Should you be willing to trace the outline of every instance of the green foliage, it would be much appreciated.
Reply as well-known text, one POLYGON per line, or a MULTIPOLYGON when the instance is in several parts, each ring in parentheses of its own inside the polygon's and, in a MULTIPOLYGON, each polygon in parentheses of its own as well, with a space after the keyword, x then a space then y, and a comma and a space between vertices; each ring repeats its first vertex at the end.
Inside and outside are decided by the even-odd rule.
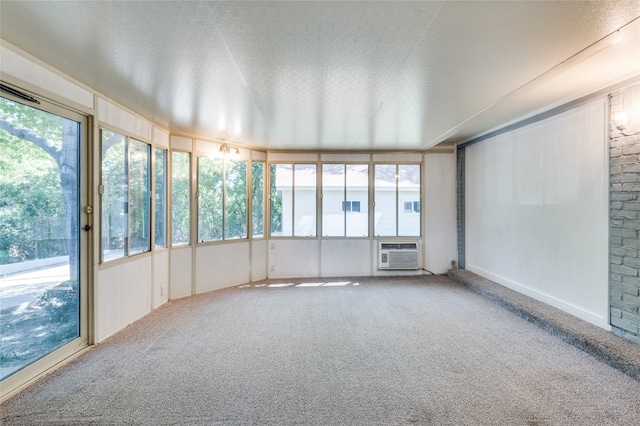
POLYGON ((213 159, 207 156, 198 156, 198 241, 206 241, 221 240, 223 237, 223 159, 213 159))
POLYGON ((101 164, 101 177, 104 190, 101 201, 102 207, 102 250, 122 250, 125 242, 127 224, 125 210, 128 189, 126 180, 125 147, 124 136, 103 130, 102 134, 103 146, 108 139, 113 143, 105 150, 101 164))
POLYGON ((13 124, 24 131, 37 135, 45 139, 57 150, 62 150, 63 138, 61 120, 59 116, 43 111, 0 97, 0 118, 13 124))
POLYGON ((252 167, 252 235, 264 235, 264 169, 265 163, 261 162, 253 162, 252 167))
POLYGON ((173 244, 188 244, 190 241, 189 233, 190 229, 190 153, 171 152, 172 170, 172 210, 171 214, 172 226, 172 240, 173 244))
POLYGON ((129 202, 128 206, 129 218, 129 229, 130 247, 132 251, 145 251, 150 249, 150 190, 149 186, 150 152, 150 146, 144 143, 130 139, 129 154, 129 202))
POLYGON ((272 234, 282 232, 282 208, 283 210, 282 201, 282 197, 278 195, 276 184, 276 176, 277 164, 272 164, 270 170, 270 192, 271 196, 270 203, 270 211, 271 223, 270 230, 272 234))
POLYGON ((154 189, 155 207, 154 223, 155 240, 156 247, 167 247, 166 236, 166 201, 167 195, 166 190, 167 186, 166 167, 167 150, 157 147, 155 149, 155 166, 154 173, 155 185, 154 189))
MULTIPOLYGON (((12 135, 4 130, 0 130, 0 211, 0 264, 14 263, 29 260, 67 254, 64 220, 65 215, 59 169, 53 158, 33 143, 12 135)), ((44 132, 56 140, 62 138, 50 128, 57 124, 58 132, 60 128, 60 117, 44 118, 42 112, 33 109, 29 110, 35 117, 25 113, 25 107, 0 98, 2 108, 0 118, 26 128, 32 132, 41 131, 32 126, 47 124, 44 132)))
POLYGON ((247 237, 247 163, 243 161, 235 161, 225 160, 225 170, 226 174, 225 181, 225 198, 224 203, 225 223, 226 227, 225 232, 225 238, 242 238, 247 237))
POLYGON ((199 156, 198 164, 198 241, 209 241, 236 238, 243 238, 247 236, 247 163, 243 161, 235 161, 219 159, 212 159, 206 156, 199 156), (226 227, 223 233, 223 220, 226 227))

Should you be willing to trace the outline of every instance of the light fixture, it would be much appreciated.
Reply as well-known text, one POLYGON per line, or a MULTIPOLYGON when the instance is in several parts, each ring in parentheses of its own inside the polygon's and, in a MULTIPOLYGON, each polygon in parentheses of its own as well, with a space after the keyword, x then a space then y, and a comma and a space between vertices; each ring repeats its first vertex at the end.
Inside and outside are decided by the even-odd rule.
POLYGON ((626 111, 619 111, 614 114, 613 119, 615 125, 618 130, 622 130, 626 128, 628 124, 629 116, 628 112, 626 111))
POLYGON ((223 143, 220 145, 219 152, 219 156, 225 158, 236 159, 240 158, 240 153, 239 148, 234 148, 230 147, 227 143, 223 143))
POLYGON ((227 143, 224 143, 220 145, 219 152, 221 156, 229 156, 231 152, 231 148, 230 147, 227 143))

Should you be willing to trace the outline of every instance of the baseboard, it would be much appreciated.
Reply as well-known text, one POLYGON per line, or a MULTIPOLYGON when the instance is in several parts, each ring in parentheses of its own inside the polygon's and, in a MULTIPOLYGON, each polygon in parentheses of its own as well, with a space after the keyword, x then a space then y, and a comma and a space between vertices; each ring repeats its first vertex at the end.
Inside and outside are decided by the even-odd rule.
POLYGON ((467 264, 465 268, 469 271, 537 300, 559 309, 597 326, 606 330, 611 331, 611 327, 609 324, 608 317, 600 315, 577 306, 558 298, 534 289, 522 284, 485 270, 473 265, 467 264))

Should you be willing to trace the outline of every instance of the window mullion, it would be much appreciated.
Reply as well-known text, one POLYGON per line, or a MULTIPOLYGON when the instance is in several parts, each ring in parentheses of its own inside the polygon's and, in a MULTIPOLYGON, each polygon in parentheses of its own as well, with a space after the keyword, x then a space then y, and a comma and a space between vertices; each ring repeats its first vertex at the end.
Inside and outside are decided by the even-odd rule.
POLYGON ((292 217, 291 224, 291 236, 294 237, 296 236, 295 229, 296 222, 295 213, 296 199, 295 201, 296 195, 296 184, 295 180, 296 176, 296 166, 295 162, 292 166, 292 180, 291 195, 292 199, 291 204, 291 213, 292 217))
POLYGON ((124 179, 126 183, 126 203, 124 211, 126 218, 125 222, 126 224, 126 229, 124 233, 125 244, 124 245, 124 256, 129 256, 130 250, 130 214, 129 210, 130 206, 130 183, 129 179, 130 175, 130 167, 129 163, 130 161, 129 154, 130 156, 130 137, 125 137, 125 147, 124 158, 125 162, 124 169, 124 179))
POLYGON ((399 222, 400 218, 399 203, 399 166, 397 163, 395 166, 396 173, 395 174, 395 180, 396 187, 395 189, 396 203, 395 209, 396 207, 396 227, 395 236, 399 236, 399 222))
POLYGON ((250 241, 253 239, 253 201, 250 195, 252 193, 253 185, 253 160, 251 156, 246 163, 245 170, 245 200, 246 212, 245 219, 246 235, 246 239, 250 241))
POLYGON ((146 166, 147 170, 146 175, 147 197, 147 212, 146 216, 147 224, 146 228, 147 232, 148 242, 147 251, 151 251, 154 243, 152 240, 153 239, 152 230, 152 218, 154 206, 153 202, 152 171, 152 164, 151 145, 146 144, 146 166))
POLYGON ((345 163, 343 166, 344 174, 343 172, 344 180, 343 178, 344 192, 344 203, 345 207, 343 215, 344 226, 343 227, 343 237, 347 237, 347 182, 347 166, 345 163))
POLYGON ((225 157, 222 161, 223 165, 222 172, 222 191, 223 189, 222 198, 222 238, 223 242, 227 238, 226 233, 226 218, 227 214, 226 209, 226 179, 227 175, 226 170, 227 164, 227 160, 225 157))
POLYGON ((155 165, 156 163, 155 152, 149 144, 148 153, 148 183, 149 189, 148 193, 149 199, 149 212, 148 216, 149 220, 149 251, 153 251, 156 244, 155 226, 156 220, 155 213, 156 209, 155 194, 156 186, 155 165))

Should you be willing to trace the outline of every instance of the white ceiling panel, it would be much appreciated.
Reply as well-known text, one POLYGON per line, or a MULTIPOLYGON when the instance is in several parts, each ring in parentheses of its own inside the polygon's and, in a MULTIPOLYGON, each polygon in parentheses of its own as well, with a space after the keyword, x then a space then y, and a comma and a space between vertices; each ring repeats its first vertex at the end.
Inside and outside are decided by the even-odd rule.
POLYGON ((241 145, 276 150, 422 150, 444 141, 462 141, 532 112, 640 71, 638 29, 640 0, 600 1, 259 1, 250 2, 154 1, 13 2, 0 1, 0 35, 4 40, 153 121, 170 128, 173 133, 205 139, 226 139, 241 145), (625 37, 622 43, 611 42, 622 33, 625 37))

